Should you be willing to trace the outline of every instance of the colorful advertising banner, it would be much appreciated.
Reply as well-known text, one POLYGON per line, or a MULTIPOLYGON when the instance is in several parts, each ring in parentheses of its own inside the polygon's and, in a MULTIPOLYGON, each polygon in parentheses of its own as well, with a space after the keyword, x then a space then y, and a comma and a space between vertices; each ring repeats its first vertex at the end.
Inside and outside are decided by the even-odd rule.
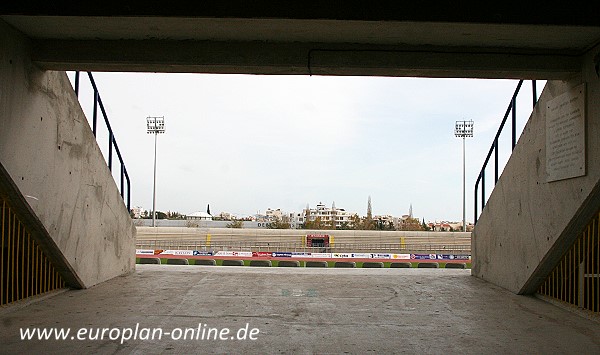
POLYGON ((403 260, 410 260, 411 256, 411 254, 390 254, 390 258, 392 259, 403 260))
POLYGON ((180 255, 193 256, 194 251, 192 250, 165 250, 160 253, 160 255, 180 255))
POLYGON ((209 251, 199 251, 195 250, 193 254, 195 256, 212 256, 213 254, 213 252, 209 251))
POLYGON ((332 254, 330 253, 311 253, 310 257, 315 258, 331 258, 332 256, 332 254))
POLYGON ((370 256, 371 254, 370 258, 377 259, 389 259, 391 258, 391 254, 379 253, 371 253, 370 256))
POLYGON ((141 255, 155 255, 154 252, 155 252, 154 250, 142 249, 136 249, 136 254, 141 255))
POLYGON ((273 257, 292 257, 292 253, 290 252, 273 252, 273 257))
POLYGON ((369 253, 352 253, 351 256, 351 258, 371 258, 371 254, 369 253))
POLYGON ((252 252, 252 256, 255 257, 271 257, 273 253, 271 252, 252 252))

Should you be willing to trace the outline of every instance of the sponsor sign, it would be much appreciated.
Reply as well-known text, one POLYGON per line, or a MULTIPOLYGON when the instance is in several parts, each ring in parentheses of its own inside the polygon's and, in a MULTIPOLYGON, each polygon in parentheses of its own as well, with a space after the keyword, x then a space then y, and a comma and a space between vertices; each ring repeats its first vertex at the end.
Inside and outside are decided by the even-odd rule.
POLYGON ((154 250, 142 249, 136 249, 136 254, 143 255, 154 255, 154 250))
POLYGON ((350 253, 333 253, 332 256, 334 258, 352 258, 352 254, 350 253))
POLYGON ((252 252, 252 257, 270 257, 272 256, 272 252, 252 252))
POLYGON ((469 260, 471 256, 467 255, 462 255, 444 254, 438 254, 438 259, 445 260, 469 260))
POLYGON ((435 254, 411 254, 411 259, 420 260, 435 260, 437 259, 437 255, 435 254))
POLYGON ((233 251, 233 256, 248 257, 252 257, 252 252, 249 252, 233 251))
POLYGON ((332 254, 330 253, 311 253, 310 257, 313 258, 331 258, 332 256, 332 254))
POLYGON ((371 254, 369 253, 352 253, 351 256, 353 258, 371 258, 371 254))
POLYGON ((233 252, 231 251, 217 251, 216 254, 213 255, 217 256, 233 256, 233 252))
POLYGON ((199 251, 195 250, 193 254, 195 256, 211 256, 214 254, 210 251, 199 251))
POLYGON ((179 255, 192 256, 194 251, 192 250, 166 250, 159 253, 162 255, 179 255))
POLYGON ((457 260, 470 260, 471 258, 471 256, 469 255, 454 255, 454 259, 457 260))
POLYGON ((391 254, 379 253, 370 253, 371 257, 369 258, 378 259, 389 259, 391 258, 391 254))
POLYGON ((292 253, 290 252, 273 252, 273 257, 292 257, 292 253))
POLYGON ((403 260, 409 260, 411 258, 411 254, 390 254, 390 258, 392 259, 403 260))
POLYGON ((292 257, 311 257, 311 253, 307 252, 293 252, 292 255, 292 257))

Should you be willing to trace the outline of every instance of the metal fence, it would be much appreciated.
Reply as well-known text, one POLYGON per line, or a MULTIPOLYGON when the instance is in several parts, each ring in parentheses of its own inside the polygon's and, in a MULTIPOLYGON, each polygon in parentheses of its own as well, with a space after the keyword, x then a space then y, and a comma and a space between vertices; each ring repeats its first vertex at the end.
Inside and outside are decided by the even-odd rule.
POLYGON ((600 214, 599 212, 586 227, 540 287, 537 293, 595 313, 600 313, 600 230, 599 226, 600 214))
POLYGON ((0 195, 0 234, 1 244, 0 269, 0 306, 8 304, 57 289, 65 287, 65 283, 26 228, 4 198, 0 195))

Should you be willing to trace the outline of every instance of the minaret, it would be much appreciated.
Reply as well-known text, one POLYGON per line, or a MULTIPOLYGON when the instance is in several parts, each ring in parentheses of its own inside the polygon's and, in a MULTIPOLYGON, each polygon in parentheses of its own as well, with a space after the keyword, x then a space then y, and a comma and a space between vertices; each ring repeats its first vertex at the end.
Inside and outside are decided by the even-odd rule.
POLYGON ((367 219, 372 219, 372 211, 371 198, 369 195, 368 199, 367 214, 367 219))
POLYGON ((413 218, 413 213, 412 204, 411 202, 409 209, 409 217, 412 218, 413 218))

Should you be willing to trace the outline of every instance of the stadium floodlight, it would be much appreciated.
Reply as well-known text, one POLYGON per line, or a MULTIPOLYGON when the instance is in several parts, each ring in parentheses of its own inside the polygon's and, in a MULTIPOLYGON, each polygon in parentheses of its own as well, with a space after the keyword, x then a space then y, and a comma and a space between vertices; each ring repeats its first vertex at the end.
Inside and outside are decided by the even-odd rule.
POLYGON ((157 154, 157 138, 158 134, 166 133, 165 132, 164 116, 162 117, 147 117, 147 133, 156 135, 155 136, 154 164, 154 177, 153 192, 152 223, 152 227, 156 227, 156 186, 157 154))
POLYGON ((474 124, 472 120, 467 121, 456 121, 455 126, 455 136, 463 139, 463 232, 466 232, 466 187, 465 183, 466 177, 465 151, 465 139, 468 137, 473 137, 473 126, 474 124))

